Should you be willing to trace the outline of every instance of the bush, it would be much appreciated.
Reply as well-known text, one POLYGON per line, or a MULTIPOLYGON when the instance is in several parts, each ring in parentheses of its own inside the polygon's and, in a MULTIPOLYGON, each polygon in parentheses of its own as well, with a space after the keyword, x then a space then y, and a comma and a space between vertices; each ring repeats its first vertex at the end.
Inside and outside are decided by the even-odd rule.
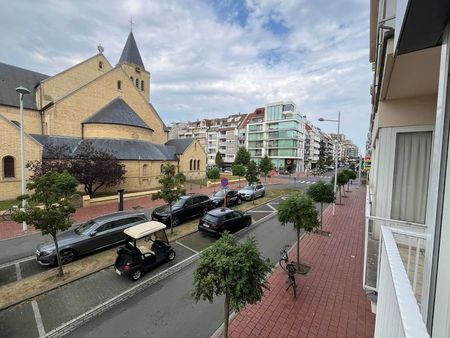
POLYGON ((213 167, 207 171, 207 175, 208 179, 219 179, 220 177, 220 173, 219 168, 215 167, 213 167))

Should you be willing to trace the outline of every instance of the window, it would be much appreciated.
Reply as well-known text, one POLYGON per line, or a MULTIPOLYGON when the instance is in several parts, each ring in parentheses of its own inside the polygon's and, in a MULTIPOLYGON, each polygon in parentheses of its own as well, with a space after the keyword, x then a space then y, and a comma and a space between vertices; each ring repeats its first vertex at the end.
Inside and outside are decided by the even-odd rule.
POLYGON ((142 79, 141 84, 141 91, 144 91, 144 82, 142 79))
POLYGON ((130 78, 133 83, 134 79, 134 78, 131 76, 130 78))
POLYGON ((160 169, 160 173, 163 173, 164 169, 164 164, 161 164, 160 169))
POLYGON ((144 177, 148 176, 148 166, 149 165, 145 164, 143 166, 143 175, 144 177))
POLYGON ((119 79, 117 82, 117 89, 120 90, 121 90, 121 82, 119 79))
POLYGON ((103 69, 103 62, 101 61, 99 61, 99 69, 103 69))
POLYGON ((193 161, 191 158, 190 163, 190 165, 189 170, 192 171, 193 169, 192 170, 193 165, 193 161))
POLYGON ((3 158, 4 177, 5 178, 13 178, 15 177, 14 158, 11 156, 7 156, 3 158))
POLYGON ((139 88, 139 79, 136 78, 135 82, 136 80, 135 84, 136 82, 136 88, 139 88))

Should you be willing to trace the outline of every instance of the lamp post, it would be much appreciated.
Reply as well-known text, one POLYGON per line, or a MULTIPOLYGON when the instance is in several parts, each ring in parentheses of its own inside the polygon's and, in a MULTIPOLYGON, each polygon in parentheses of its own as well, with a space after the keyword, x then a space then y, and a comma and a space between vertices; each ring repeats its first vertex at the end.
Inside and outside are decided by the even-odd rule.
POLYGON ((335 153, 335 170, 334 185, 335 201, 333 204, 332 214, 335 215, 335 209, 337 194, 337 179, 338 159, 338 148, 340 137, 340 112, 338 112, 338 116, 337 120, 320 118, 318 120, 322 122, 326 121, 329 122, 337 122, 338 126, 337 127, 337 139, 335 153))
MULTIPOLYGON (((26 87, 20 86, 15 91, 19 93, 20 105, 20 139, 21 145, 20 143, 21 159, 21 194, 25 196, 26 190, 26 178, 25 167, 24 134, 24 128, 23 105, 23 96, 31 93, 26 87)), ((28 227, 27 226, 26 222, 23 222, 23 231, 26 231, 28 227)), ((22 208, 25 208, 26 204, 26 200, 22 198, 22 208)))

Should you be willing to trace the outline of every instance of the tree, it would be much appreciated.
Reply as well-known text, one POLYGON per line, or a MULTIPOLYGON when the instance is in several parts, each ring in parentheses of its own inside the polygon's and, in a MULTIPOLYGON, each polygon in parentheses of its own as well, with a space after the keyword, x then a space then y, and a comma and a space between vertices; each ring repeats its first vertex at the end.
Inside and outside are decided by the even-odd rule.
POLYGON ((350 182, 350 180, 352 180, 356 179, 357 176, 355 171, 353 170, 344 170, 344 171, 348 178, 347 187, 347 192, 350 192, 349 188, 350 182))
POLYGON ((238 176, 239 182, 239 188, 240 186, 240 178, 245 175, 246 171, 246 169, 244 165, 240 164, 233 164, 232 169, 232 173, 234 176, 238 176))
POLYGON ((218 151, 216 154, 215 159, 215 163, 217 167, 218 169, 219 167, 219 171, 222 167, 224 162, 223 159, 222 154, 218 151))
MULTIPOLYGON (((348 177, 342 170, 337 176, 337 184, 339 191, 339 197, 340 197, 339 201, 340 205, 342 202, 341 200, 342 196, 342 192, 341 187, 345 185, 348 181, 348 177)), ((334 179, 332 180, 333 184, 334 184, 334 179)))
POLYGON ((63 271, 57 238, 57 232, 66 230, 71 226, 70 215, 75 212, 75 208, 71 204, 68 198, 69 195, 74 192, 78 184, 75 178, 66 171, 61 173, 55 172, 49 172, 34 178, 32 182, 27 184, 27 189, 34 192, 31 196, 27 195, 23 196, 28 202, 24 210, 18 210, 12 215, 12 219, 17 222, 26 222, 37 229, 41 230, 42 235, 51 235, 55 244, 58 267, 58 276, 63 277, 63 271))
POLYGON ((266 154, 261 161, 259 165, 259 168, 260 170, 263 174, 265 178, 265 182, 267 182, 267 176, 269 172, 273 167, 273 165, 271 161, 266 154))
POLYGON ((318 224, 317 213, 313 201, 308 197, 300 194, 289 197, 285 200, 281 202, 278 208, 278 219, 283 226, 291 222, 294 228, 297 232, 297 267, 298 271, 305 273, 309 270, 309 267, 300 264, 300 239, 301 229, 308 233, 314 231, 318 224))
POLYGON ((271 271, 271 264, 269 260, 262 258, 261 254, 258 249, 256 240, 253 238, 248 238, 244 243, 239 243, 236 238, 225 232, 220 239, 202 253, 198 266, 194 274, 194 287, 192 293, 193 297, 197 303, 200 299, 207 300, 212 303, 214 296, 225 295, 224 308, 224 337, 228 337, 229 315, 231 310, 238 311, 248 304, 254 304, 261 300, 264 293, 264 289, 269 289, 269 285, 266 279, 267 274, 271 271))
POLYGON ((207 177, 210 179, 219 179, 220 177, 220 173, 219 168, 215 167, 213 167, 207 171, 207 177))
POLYGON ((238 150, 238 151, 235 158, 234 164, 241 164, 245 166, 249 164, 251 158, 250 154, 246 148, 244 147, 240 147, 238 150))
POLYGON ((245 177, 249 185, 257 183, 259 183, 259 181, 256 163, 253 160, 248 163, 246 172, 245 177))
POLYGON ((96 149, 91 142, 81 143, 74 156, 72 156, 71 166, 69 171, 77 180, 80 184, 84 185, 84 190, 91 198, 100 187, 110 187, 121 183, 125 180, 124 176, 126 172, 125 167, 112 153, 101 149, 96 149))
POLYGON ((322 223, 323 205, 325 203, 333 203, 335 200, 334 186, 332 184, 322 181, 318 181, 317 183, 309 187, 307 194, 309 197, 313 199, 315 203, 320 203, 321 207, 320 216, 320 230, 322 231, 323 221, 322 223))
POLYGON ((170 224, 171 234, 173 234, 173 224, 172 207, 173 203, 186 193, 183 182, 180 175, 175 174, 176 170, 175 166, 169 163, 165 163, 163 166, 163 174, 159 180, 161 187, 160 191, 152 195, 152 200, 163 199, 169 206, 170 220, 170 224))

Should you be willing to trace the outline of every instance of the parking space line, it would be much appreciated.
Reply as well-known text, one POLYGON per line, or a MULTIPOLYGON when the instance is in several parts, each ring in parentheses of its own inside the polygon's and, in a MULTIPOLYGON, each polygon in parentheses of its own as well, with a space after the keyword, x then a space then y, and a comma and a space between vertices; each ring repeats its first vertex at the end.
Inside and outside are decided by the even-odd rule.
POLYGON ((269 213, 273 211, 265 210, 249 210, 246 212, 250 213, 254 213, 252 212, 257 213, 259 212, 260 213, 269 213))
POLYGON ((265 204, 274 211, 276 211, 276 207, 275 209, 271 204, 265 204))
POLYGON ((35 299, 31 303, 33 310, 39 335, 39 337, 44 337, 46 333, 43 324, 42 319, 38 305, 35 299))
POLYGON ((23 280, 22 279, 21 269, 19 263, 15 263, 16 275, 17 281, 23 280))
POLYGON ((174 242, 185 248, 195 253, 196 254, 200 253, 199 252, 193 249, 178 241, 176 241, 174 242))
POLYGON ((24 258, 16 260, 1 264, 0 267, 0 269, 16 264, 24 262, 35 259, 35 256, 29 256, 24 258))

